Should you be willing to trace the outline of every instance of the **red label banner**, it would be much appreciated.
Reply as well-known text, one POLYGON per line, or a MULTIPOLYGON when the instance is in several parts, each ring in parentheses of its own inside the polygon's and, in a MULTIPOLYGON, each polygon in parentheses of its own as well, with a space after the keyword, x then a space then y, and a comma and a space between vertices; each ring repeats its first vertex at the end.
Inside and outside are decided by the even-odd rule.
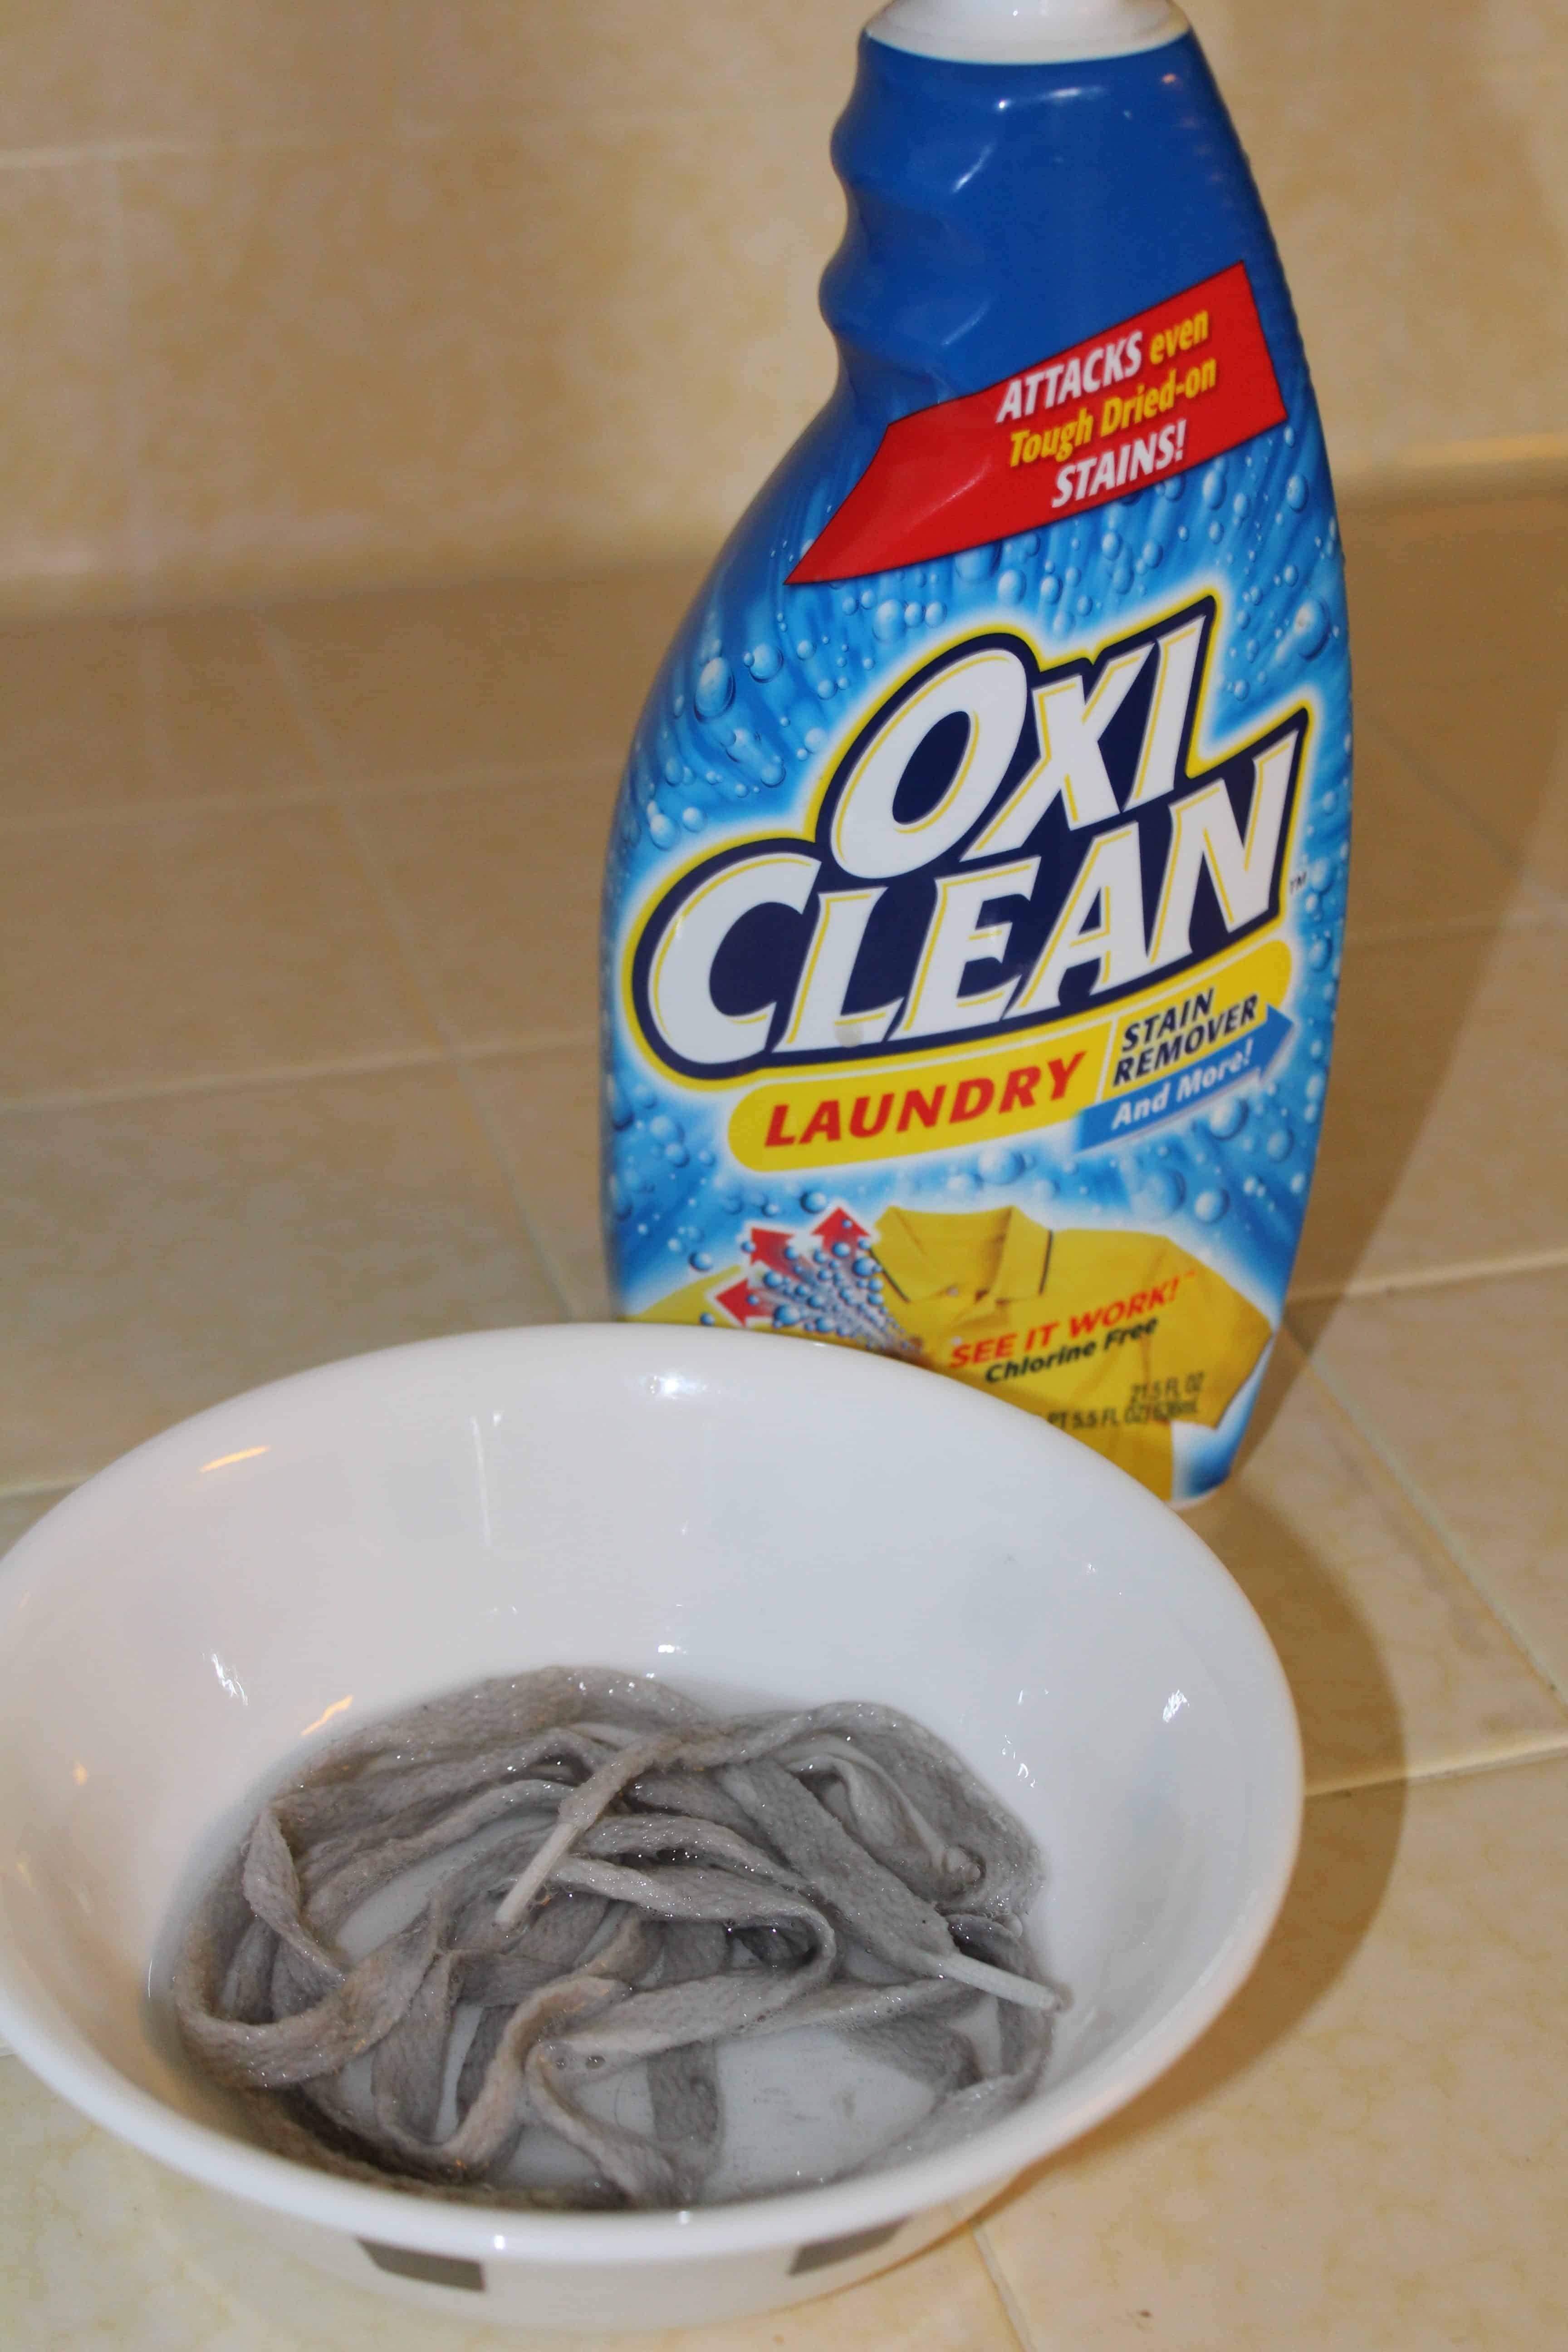
POLYGON ((889 425, 865 474, 788 577, 792 586, 835 581, 892 570, 993 541, 1090 509, 1203 463, 1284 421, 1286 414, 1245 267, 1239 263, 1105 331, 976 394, 917 412, 889 425))

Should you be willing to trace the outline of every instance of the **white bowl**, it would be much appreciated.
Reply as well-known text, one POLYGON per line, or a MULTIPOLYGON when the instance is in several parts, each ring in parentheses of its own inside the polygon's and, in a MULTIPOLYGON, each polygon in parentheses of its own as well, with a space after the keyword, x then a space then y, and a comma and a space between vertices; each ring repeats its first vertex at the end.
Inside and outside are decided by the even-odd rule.
POLYGON ((814 1343, 671 1328, 579 1327, 478 1334, 395 1349, 303 1373, 208 1411, 140 1448, 57 1507, 16 1549, 0 1580, 0 2026, 34 2070, 91 2118, 246 2207, 253 2220, 342 2278, 466 2318, 582 2331, 710 2322, 803 2299, 903 2259, 1016 2172, 1123 2105, 1194 2041, 1248 1974, 1277 1913, 1294 1862, 1302 1793, 1297 1724, 1279 1663, 1246 1599, 1196 1536, 1123 1474, 1025 1412, 921 1371, 814 1343), (1023 2108, 945 2154, 842 2185, 683 2213, 559 2216, 443 2205, 310 2171, 235 2137, 220 2105, 174 2059, 147 1993, 155 1947, 212 1827, 287 1759, 405 1701, 501 1671, 574 1660, 791 1701, 864 1696, 905 1707, 950 1740, 1028 1821, 1049 1864, 1037 1929, 1047 1966, 1073 1992, 1043 2084, 1023 2108))

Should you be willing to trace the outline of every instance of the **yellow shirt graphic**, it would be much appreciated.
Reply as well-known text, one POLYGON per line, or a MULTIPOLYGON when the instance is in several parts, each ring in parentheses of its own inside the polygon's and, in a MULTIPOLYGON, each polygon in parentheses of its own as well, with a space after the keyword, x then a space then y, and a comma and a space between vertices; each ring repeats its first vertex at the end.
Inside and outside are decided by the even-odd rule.
POLYGON ((1080 1437, 1168 1498, 1173 1486, 1172 1422, 1181 1419, 1214 1428, 1256 1367, 1271 1336, 1268 1319, 1218 1274, 1163 1236, 1133 1230, 1073 1229, 1048 1232, 1016 1208, 952 1214, 891 1209, 885 1213, 872 1246, 893 1292, 888 1303, 929 1364, 1029 1409, 1080 1437))
MULTIPOLYGON (((1184 1420, 1214 1429, 1255 1369, 1271 1336, 1267 1318, 1218 1274, 1164 1236, 1136 1230, 1045 1229, 1015 1207, 945 1214, 891 1207, 865 1244, 883 1270, 886 1306, 920 1361, 1034 1412, 1088 1443, 1167 1499, 1173 1490, 1172 1423, 1184 1420)), ((736 1265, 679 1287, 637 1318, 672 1323, 718 1322, 771 1328, 776 1296, 762 1285, 755 1266, 736 1265)))

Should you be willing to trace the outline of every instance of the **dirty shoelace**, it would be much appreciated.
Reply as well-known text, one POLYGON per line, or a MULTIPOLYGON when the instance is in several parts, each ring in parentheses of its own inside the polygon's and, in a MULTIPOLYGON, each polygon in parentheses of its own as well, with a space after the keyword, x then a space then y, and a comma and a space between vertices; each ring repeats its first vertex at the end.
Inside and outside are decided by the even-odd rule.
POLYGON ((719 1717, 662 1685, 603 1670, 554 1669, 488 1682, 386 1719, 334 1744, 316 1768, 274 1794, 195 1913, 176 1962, 174 1993, 181 2036, 196 2064, 240 2096, 256 2134, 280 2154, 362 2180, 491 2205, 642 2210, 701 2202, 723 2128, 716 2051, 726 2041, 829 2026, 931 2090, 925 2120, 848 2170, 875 2169, 931 2153, 1009 2111, 1038 2081, 1059 1995, 1040 1978, 1023 1932, 1042 1878, 1038 1855, 1023 1826, 942 1742, 905 1716, 868 1703, 719 1717), (337 1940, 359 1908, 416 1868, 427 1881, 414 1915, 360 1958, 337 1940), (524 2133, 543 2130, 570 2144, 593 2168, 589 2182, 560 2188, 521 2186, 507 2177, 524 2133), (630 2067, 645 2068, 652 2133, 605 2120, 583 2104, 585 2086, 630 2067))

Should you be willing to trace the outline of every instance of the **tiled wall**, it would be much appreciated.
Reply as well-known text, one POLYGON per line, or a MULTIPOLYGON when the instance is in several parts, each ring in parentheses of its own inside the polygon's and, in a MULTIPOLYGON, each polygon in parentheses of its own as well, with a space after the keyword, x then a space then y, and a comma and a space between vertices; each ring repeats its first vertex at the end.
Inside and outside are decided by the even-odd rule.
MULTIPOLYGON (((818 400, 831 372, 814 287, 840 216, 825 149, 868 0, 6 0, 0 28, 0 591, 11 603, 210 596, 269 585, 655 554, 710 543, 818 400)), ((1342 471, 1366 471, 1415 447, 1558 435, 1568 425, 1568 49, 1551 0, 1194 1, 1281 235, 1342 471)))

